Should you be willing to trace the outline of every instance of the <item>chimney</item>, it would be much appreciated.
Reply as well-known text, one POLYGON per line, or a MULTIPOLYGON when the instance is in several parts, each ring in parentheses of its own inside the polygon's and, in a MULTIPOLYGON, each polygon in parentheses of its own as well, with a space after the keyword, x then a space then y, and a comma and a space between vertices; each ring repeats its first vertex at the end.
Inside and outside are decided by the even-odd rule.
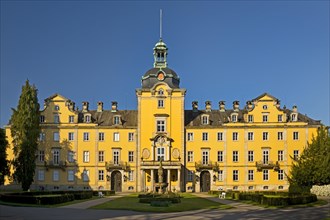
POLYGON ((192 105, 193 112, 198 112, 198 101, 194 101, 193 100, 192 105))
POLYGON ((253 106, 252 102, 250 101, 248 101, 246 102, 247 108, 249 111, 252 110, 253 106))
POLYGON ((234 111, 239 111, 239 101, 234 101, 233 103, 233 107, 234 111))
POLYGON ((225 101, 219 101, 219 108, 220 112, 225 112, 225 101))
POLYGON ((298 111, 297 106, 295 104, 292 109, 293 112, 297 113, 298 111))
POLYGON ((69 110, 74 111, 75 109, 75 103, 71 101, 69 101, 68 104, 69 110))
POLYGON ((98 103, 97 101, 97 112, 102 112, 103 110, 103 102, 99 101, 98 103))
POLYGON ((117 102, 116 101, 112 101, 111 104, 111 112, 117 112, 117 102))
POLYGON ((275 105, 279 110, 280 106, 280 100, 276 100, 275 103, 275 105))
POLYGON ((84 101, 83 103, 82 101, 82 112, 88 112, 89 110, 89 102, 84 101))
POLYGON ((205 108, 206 112, 211 112, 211 101, 206 101, 205 104, 205 108))

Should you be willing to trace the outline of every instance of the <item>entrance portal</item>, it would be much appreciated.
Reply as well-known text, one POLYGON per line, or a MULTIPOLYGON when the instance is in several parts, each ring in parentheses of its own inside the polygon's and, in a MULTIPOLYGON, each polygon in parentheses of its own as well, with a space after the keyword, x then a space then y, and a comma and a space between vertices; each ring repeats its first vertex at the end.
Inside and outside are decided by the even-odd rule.
POLYGON ((201 171, 200 178, 200 191, 203 192, 208 192, 210 189, 210 173, 207 171, 203 171, 202 173, 201 171))
POLYGON ((122 176, 120 172, 119 171, 115 171, 111 173, 111 190, 114 190, 116 192, 121 192, 122 190, 122 176))

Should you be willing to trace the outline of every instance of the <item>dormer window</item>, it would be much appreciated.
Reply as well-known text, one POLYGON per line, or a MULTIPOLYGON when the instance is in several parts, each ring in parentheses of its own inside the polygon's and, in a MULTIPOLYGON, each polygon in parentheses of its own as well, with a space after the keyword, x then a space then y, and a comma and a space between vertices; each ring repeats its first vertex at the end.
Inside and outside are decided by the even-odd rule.
POLYGON ((113 121, 114 119, 114 124, 117 125, 121 124, 120 123, 120 116, 114 116, 114 117, 113 121))
POLYGON ((164 93, 163 89, 161 89, 158 91, 158 95, 164 95, 164 93))
POLYGON ((91 121, 91 116, 90 115, 86 115, 85 118, 85 123, 90 123, 91 121))
POLYGON ((207 115, 203 115, 201 119, 202 119, 201 122, 202 120, 202 125, 208 125, 209 123, 209 116, 207 115))
POLYGON ((297 114, 293 113, 295 114, 291 114, 291 121, 297 121, 297 114))
POLYGON ((253 122, 253 115, 248 115, 248 122, 253 122))
POLYGON ((233 122, 237 122, 237 117, 238 119, 237 114, 233 114, 232 116, 231 114, 231 121, 233 122))
POLYGON ((278 115, 278 122, 283 122, 283 115, 279 114, 281 115, 278 115))
POLYGON ((268 106, 267 105, 263 105, 263 110, 267 110, 268 108, 268 106))
POLYGON ((60 110, 60 108, 57 104, 56 106, 55 104, 54 109, 56 111, 60 110))

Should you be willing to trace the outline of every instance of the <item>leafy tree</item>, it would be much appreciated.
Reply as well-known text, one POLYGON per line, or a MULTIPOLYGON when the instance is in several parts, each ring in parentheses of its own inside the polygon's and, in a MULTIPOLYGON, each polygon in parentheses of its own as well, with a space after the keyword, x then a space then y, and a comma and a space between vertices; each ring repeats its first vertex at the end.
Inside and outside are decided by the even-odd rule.
POLYGON ((38 138, 40 133, 39 118, 40 117, 39 106, 37 95, 37 90, 34 85, 30 85, 28 79, 25 84, 22 88, 22 93, 21 93, 17 109, 13 109, 13 113, 10 121, 11 127, 11 132, 13 139, 13 146, 14 153, 16 157, 13 161, 13 165, 15 169, 14 174, 14 179, 20 183, 23 190, 28 190, 33 181, 36 166, 35 162, 36 156, 36 152, 38 148, 38 138))
POLYGON ((7 159, 7 154, 6 149, 8 145, 8 141, 6 140, 5 131, 5 130, 0 128, 0 185, 2 185, 4 184, 4 180, 5 176, 9 175, 10 174, 9 169, 9 162, 7 159))
POLYGON ((314 185, 326 185, 330 183, 330 140, 329 131, 327 127, 322 126, 318 129, 316 137, 313 137, 311 143, 308 143, 306 148, 305 148, 300 157, 293 165, 291 171, 291 176, 289 177, 290 187, 293 190, 298 188, 303 191, 308 191, 314 185))

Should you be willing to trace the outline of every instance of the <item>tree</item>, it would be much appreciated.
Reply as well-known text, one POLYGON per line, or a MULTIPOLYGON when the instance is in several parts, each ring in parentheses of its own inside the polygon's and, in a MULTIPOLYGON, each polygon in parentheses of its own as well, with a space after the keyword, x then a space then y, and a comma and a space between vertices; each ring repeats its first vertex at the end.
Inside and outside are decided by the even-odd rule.
POLYGON ((8 141, 6 140, 5 131, 5 130, 0 128, 0 185, 3 185, 4 183, 4 178, 10 174, 9 169, 9 162, 7 159, 7 154, 6 150, 8 145, 8 141))
POLYGON ((14 171, 14 179, 20 183, 21 183, 23 190, 28 190, 33 181, 36 166, 35 162, 36 156, 36 152, 38 148, 38 138, 40 133, 39 118, 40 118, 39 105, 37 95, 37 90, 34 85, 30 85, 28 79, 25 84, 22 88, 22 92, 20 96, 19 102, 16 110, 13 108, 13 113, 10 122, 11 129, 11 133, 13 138, 13 149, 16 156, 13 161, 14 171))
POLYGON ((330 183, 330 140, 329 131, 327 127, 322 126, 318 129, 316 137, 313 137, 311 143, 308 143, 306 147, 297 161, 293 163, 289 180, 291 189, 298 188, 302 189, 303 191, 307 191, 314 185, 326 185, 330 183))

